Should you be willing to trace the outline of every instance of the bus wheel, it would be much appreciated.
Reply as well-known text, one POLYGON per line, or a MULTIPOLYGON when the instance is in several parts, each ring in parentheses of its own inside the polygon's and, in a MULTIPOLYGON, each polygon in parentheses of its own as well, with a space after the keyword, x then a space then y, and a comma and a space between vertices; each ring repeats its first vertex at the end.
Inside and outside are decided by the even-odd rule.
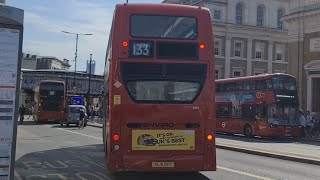
POLYGON ((69 123, 66 123, 66 126, 69 127, 69 123))
POLYGON ((62 121, 60 124, 61 128, 63 125, 62 121))
POLYGON ((246 126, 245 124, 244 131, 244 135, 248 137, 251 137, 252 135, 252 127, 251 126, 247 124, 246 126))

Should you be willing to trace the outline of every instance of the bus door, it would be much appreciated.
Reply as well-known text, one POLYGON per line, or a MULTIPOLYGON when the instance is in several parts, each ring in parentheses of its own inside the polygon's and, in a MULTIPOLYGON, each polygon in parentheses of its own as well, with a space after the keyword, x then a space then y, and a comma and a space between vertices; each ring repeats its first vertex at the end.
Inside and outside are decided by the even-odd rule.
POLYGON ((232 107, 231 103, 217 103, 217 123, 216 127, 218 131, 227 132, 232 132, 232 127, 231 129, 232 123, 230 122, 231 120, 232 107))

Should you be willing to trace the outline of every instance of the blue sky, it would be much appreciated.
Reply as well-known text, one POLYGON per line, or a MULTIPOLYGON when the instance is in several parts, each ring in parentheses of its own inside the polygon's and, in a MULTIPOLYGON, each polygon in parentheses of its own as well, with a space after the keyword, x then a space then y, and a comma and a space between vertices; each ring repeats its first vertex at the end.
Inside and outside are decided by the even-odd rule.
MULTIPOLYGON (((60 31, 68 31, 76 33, 91 33, 95 35, 91 36, 79 36, 78 51, 77 70, 85 70, 85 65, 91 52, 93 54, 93 58, 96 62, 96 73, 102 74, 104 65, 105 52, 109 33, 110 25, 115 4, 125 2, 118 0, 7 0, 7 5, 23 9, 25 11, 24 26, 24 35, 23 52, 40 55, 41 56, 55 56, 62 60, 64 58, 71 60, 72 70, 74 66, 75 40, 76 39, 74 35, 65 34, 60 31)), ((129 3, 133 2, 159 3, 163 0, 129 0, 129 3)))

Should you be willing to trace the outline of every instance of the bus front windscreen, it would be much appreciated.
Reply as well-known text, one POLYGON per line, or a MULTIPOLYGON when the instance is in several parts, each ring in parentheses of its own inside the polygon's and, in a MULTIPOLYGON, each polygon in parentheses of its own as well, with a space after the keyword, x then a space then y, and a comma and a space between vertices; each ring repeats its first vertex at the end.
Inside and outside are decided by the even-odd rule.
POLYGON ((268 121, 270 124, 279 125, 284 125, 295 126, 299 125, 297 117, 297 108, 295 107, 291 107, 280 105, 274 105, 276 104, 269 106, 269 114, 268 121))
POLYGON ((194 17, 169 16, 160 15, 132 15, 130 25, 131 37, 158 38, 182 39, 195 39, 198 37, 197 24, 197 19, 194 17))
POLYGON ((279 90, 296 90, 296 82, 294 78, 285 76, 277 76, 272 79, 273 83, 273 85, 274 89, 279 90))

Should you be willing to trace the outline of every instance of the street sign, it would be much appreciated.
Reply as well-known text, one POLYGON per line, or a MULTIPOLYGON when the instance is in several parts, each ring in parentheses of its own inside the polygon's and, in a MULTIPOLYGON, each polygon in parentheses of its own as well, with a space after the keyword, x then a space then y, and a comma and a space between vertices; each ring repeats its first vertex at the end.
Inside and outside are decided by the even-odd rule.
POLYGON ((22 45, 23 23, 23 17, 24 13, 23 10, 3 5, 0 5, 0 81, 0 174, 1 180, 14 179, 14 170, 17 129, 17 125, 20 84, 20 75, 21 63, 22 45))

